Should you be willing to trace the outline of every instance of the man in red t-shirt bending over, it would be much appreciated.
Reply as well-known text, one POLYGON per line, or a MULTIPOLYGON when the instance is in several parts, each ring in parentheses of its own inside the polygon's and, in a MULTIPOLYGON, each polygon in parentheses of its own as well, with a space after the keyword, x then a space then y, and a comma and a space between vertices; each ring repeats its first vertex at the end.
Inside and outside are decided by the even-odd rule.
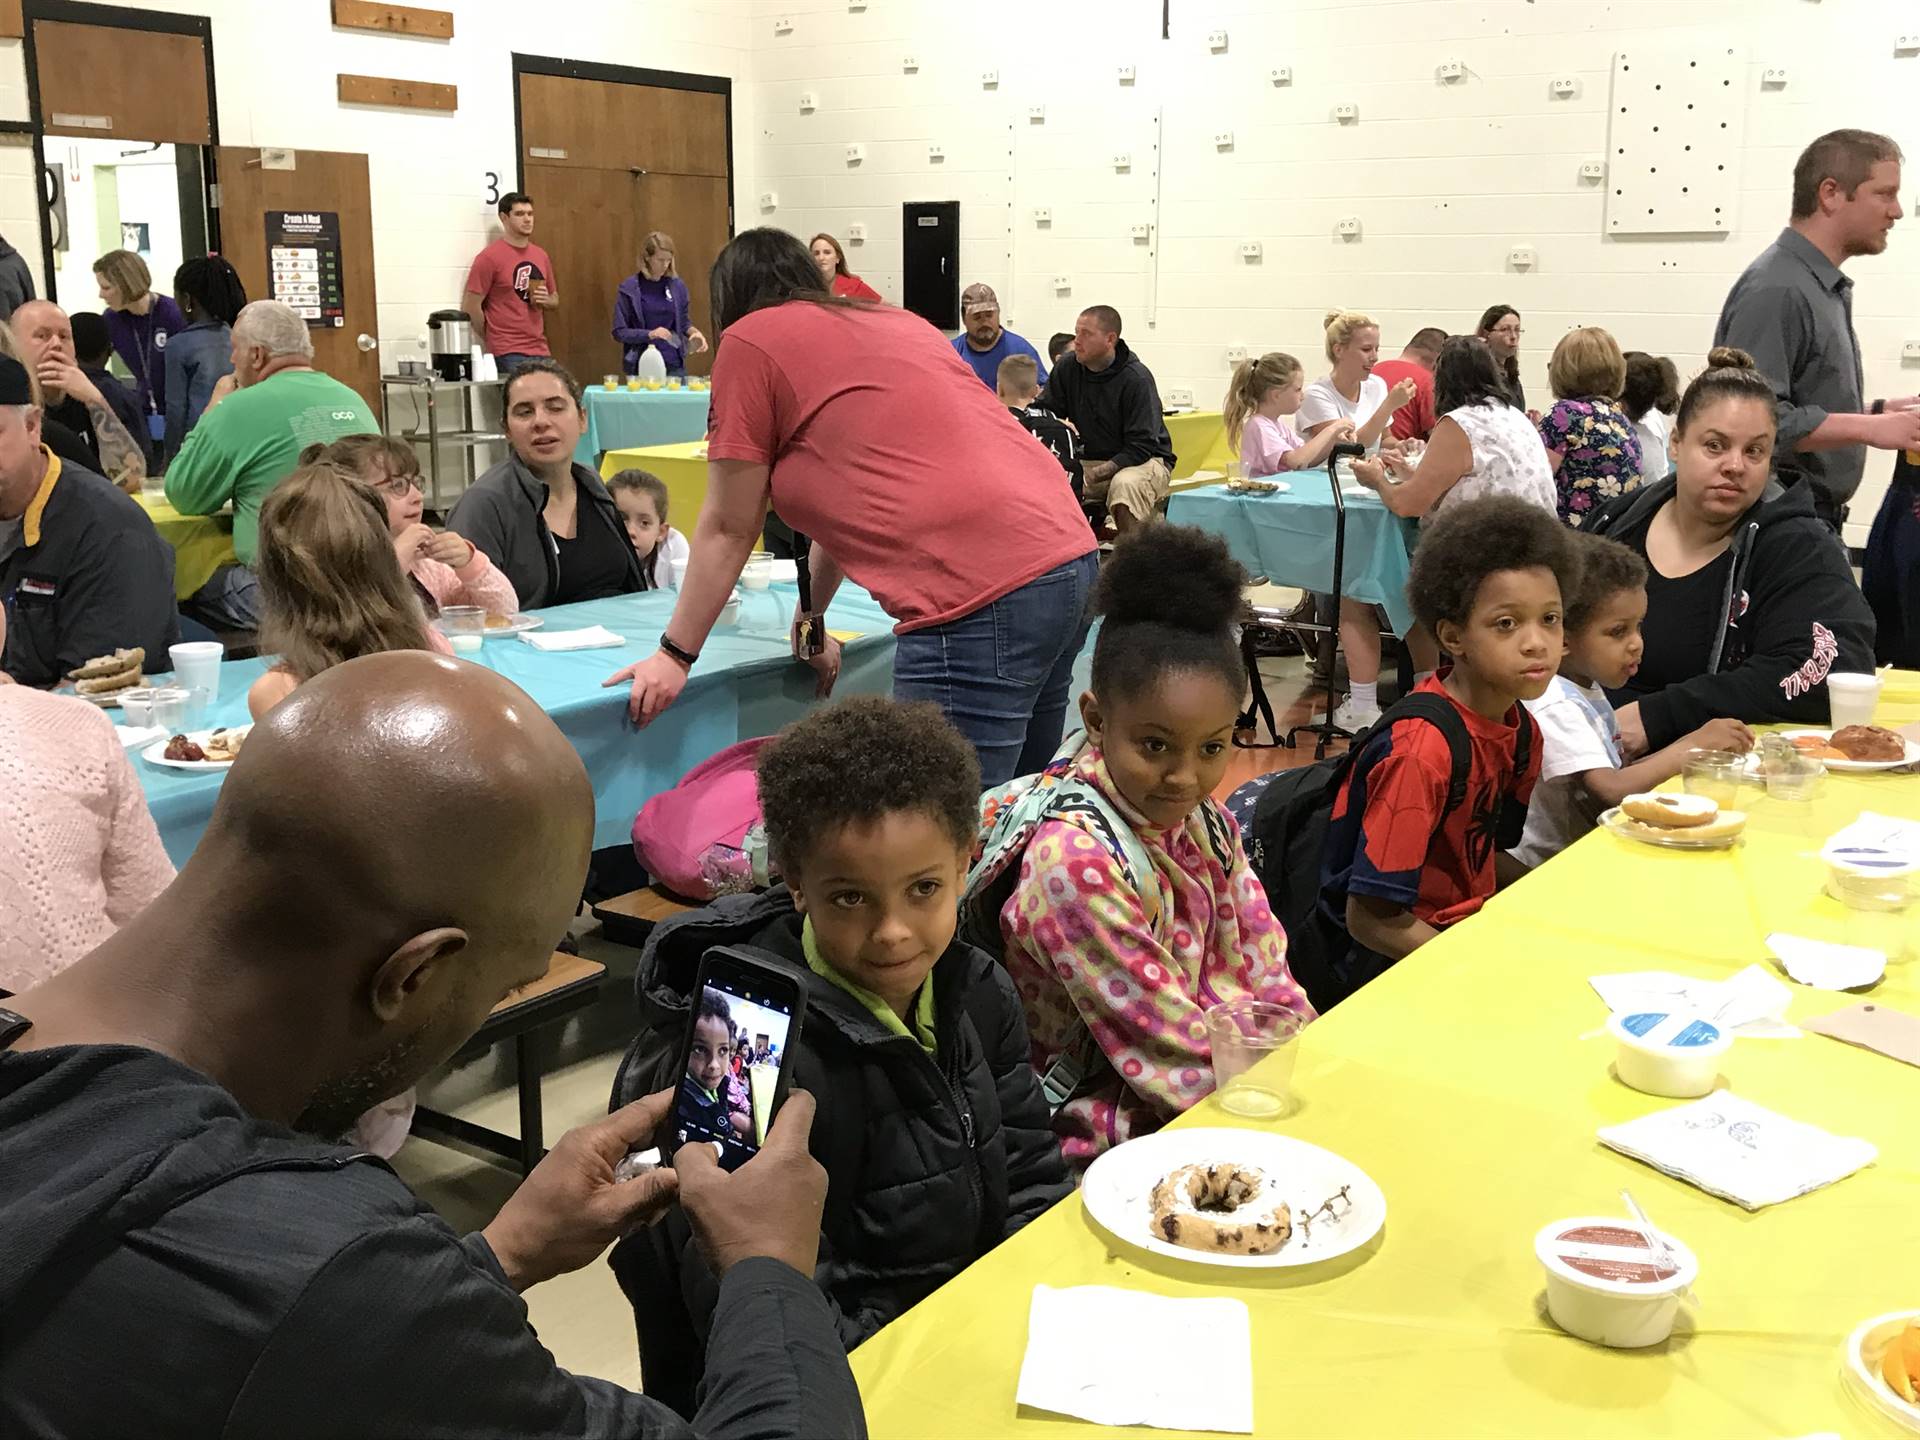
POLYGON ((1424 327, 1410 339, 1398 358, 1377 363, 1372 373, 1383 380, 1390 389, 1402 379, 1412 379, 1416 392, 1415 399, 1394 413, 1390 432, 1397 439, 1427 441, 1438 422, 1435 407, 1433 368, 1448 333, 1437 327, 1424 327))
POLYGON ((501 197, 498 208, 504 233, 478 253, 470 269, 463 304, 477 341, 495 358, 502 379, 524 360, 551 355, 544 333, 544 312, 558 308, 553 262, 545 250, 533 242, 534 208, 531 198, 523 192, 510 192, 501 197))

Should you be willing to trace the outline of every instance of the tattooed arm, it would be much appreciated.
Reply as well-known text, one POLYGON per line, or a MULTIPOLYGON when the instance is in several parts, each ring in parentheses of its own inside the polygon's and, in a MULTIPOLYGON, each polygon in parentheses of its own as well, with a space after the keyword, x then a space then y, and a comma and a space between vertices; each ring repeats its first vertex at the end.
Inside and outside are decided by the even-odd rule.
POLYGON ((85 406, 94 431, 102 472, 122 489, 131 493, 139 493, 146 475, 146 463, 142 449, 111 409, 98 389, 76 365, 52 361, 41 364, 39 377, 46 388, 64 392, 85 406))

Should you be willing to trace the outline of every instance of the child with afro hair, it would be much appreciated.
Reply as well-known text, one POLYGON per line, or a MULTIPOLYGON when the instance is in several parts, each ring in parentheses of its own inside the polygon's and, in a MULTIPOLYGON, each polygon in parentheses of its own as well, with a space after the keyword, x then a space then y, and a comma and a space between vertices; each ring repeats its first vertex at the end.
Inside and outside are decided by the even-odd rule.
POLYGON ((1503 850, 1519 842, 1528 801, 1541 771, 1541 744, 1523 703, 1546 693, 1563 655, 1565 597, 1575 593, 1580 571, 1572 532, 1542 507, 1507 496, 1461 502, 1424 530, 1406 583, 1411 609, 1454 661, 1443 677, 1428 678, 1413 692, 1438 695, 1455 709, 1470 743, 1471 765, 1464 802, 1448 809, 1453 752, 1440 726, 1420 717, 1389 718, 1354 743, 1360 750, 1334 802, 1323 871, 1322 912, 1351 937, 1350 953, 1332 959, 1343 993, 1349 994, 1450 925, 1476 912, 1498 885, 1525 873, 1503 850))
MULTIPOLYGON (((647 1017, 666 1044, 643 1070, 631 1052, 616 1084, 616 1100, 675 1083, 671 1037, 685 1034, 699 959, 714 945, 742 946, 792 970, 804 988, 804 1024, 794 1045, 790 1083, 817 1101, 810 1148, 830 1177, 815 1279, 835 1311, 842 1339, 850 1350, 1061 1199, 1070 1189, 1028 1054, 1027 1033, 1012 982, 992 957, 956 937, 959 902, 975 835, 980 783, 975 751, 934 705, 862 695, 817 710, 782 733, 758 757, 758 786, 769 848, 787 886, 764 895, 729 896, 659 926, 644 949, 637 983, 647 1017)), ((622 1242, 613 1264, 635 1306, 649 1395, 690 1403, 717 1291, 680 1215, 622 1242)))

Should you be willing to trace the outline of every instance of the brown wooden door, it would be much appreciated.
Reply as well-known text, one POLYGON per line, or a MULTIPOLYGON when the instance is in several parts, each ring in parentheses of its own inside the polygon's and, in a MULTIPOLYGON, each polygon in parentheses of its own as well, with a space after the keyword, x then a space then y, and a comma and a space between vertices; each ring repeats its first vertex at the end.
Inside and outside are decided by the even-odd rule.
POLYGON ((331 211, 339 215, 344 313, 341 326, 310 326, 317 367, 357 390, 378 415, 380 411, 380 363, 377 349, 361 349, 360 337, 378 337, 378 323, 367 155, 353 152, 293 151, 293 169, 264 169, 258 148, 217 147, 216 156, 220 249, 239 272, 250 299, 269 298, 266 217, 271 210, 331 211))
MULTIPOLYGON (((536 239, 553 257, 561 305, 546 316, 547 339, 555 355, 585 381, 620 369, 622 348, 611 336, 617 287, 637 269, 644 236, 657 229, 674 238, 678 271, 689 287, 693 324, 713 339, 707 277, 714 260, 731 235, 726 96, 717 93, 528 73, 520 76, 523 187, 535 201, 536 239)), ((689 359, 691 374, 710 371, 710 352, 689 359)))
POLYGON ((106 26, 35 20, 34 39, 41 111, 45 133, 201 145, 211 142, 205 49, 199 36, 133 30, 106 26))

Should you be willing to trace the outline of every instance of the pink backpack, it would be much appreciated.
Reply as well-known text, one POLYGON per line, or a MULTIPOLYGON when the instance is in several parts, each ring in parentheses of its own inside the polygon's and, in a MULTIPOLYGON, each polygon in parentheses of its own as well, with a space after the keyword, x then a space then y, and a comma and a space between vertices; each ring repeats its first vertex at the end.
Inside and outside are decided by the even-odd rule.
POLYGON ((687 899, 711 899, 719 894, 750 890, 768 881, 756 776, 757 754, 773 737, 759 737, 730 746, 693 768, 671 789, 648 800, 637 815, 631 831, 636 857, 656 882, 687 899))

